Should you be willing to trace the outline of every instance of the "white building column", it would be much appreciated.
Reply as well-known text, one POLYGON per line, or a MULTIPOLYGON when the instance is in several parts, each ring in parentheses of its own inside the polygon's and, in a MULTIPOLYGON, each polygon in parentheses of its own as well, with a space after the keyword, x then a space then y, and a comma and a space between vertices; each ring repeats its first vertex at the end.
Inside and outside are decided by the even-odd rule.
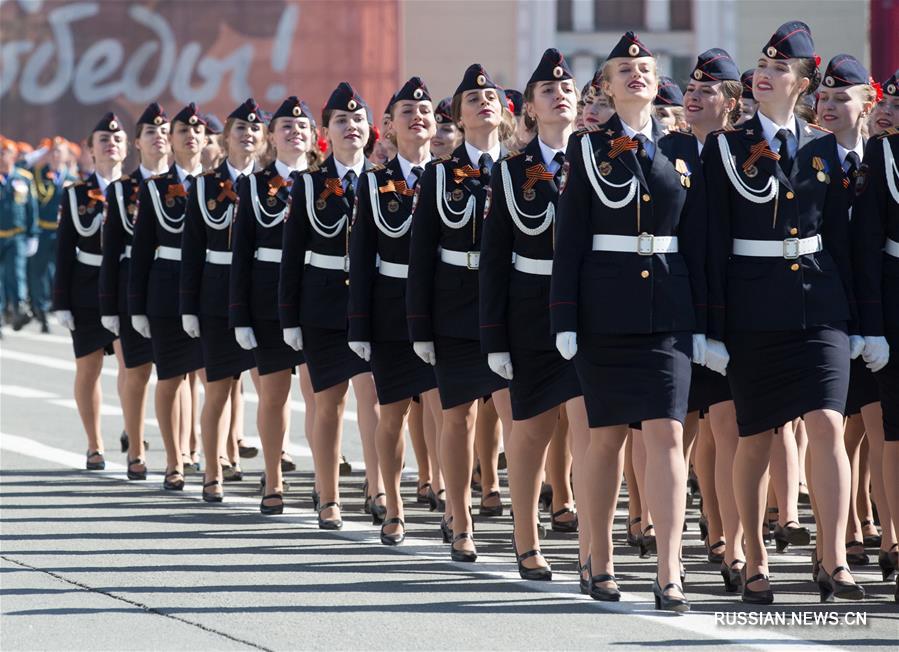
MULTIPOLYGON (((594 0, 572 0, 572 16, 573 28, 575 32, 591 32, 595 31, 594 22, 594 0)), ((545 2, 549 5, 555 6, 555 2, 545 2)))
POLYGON ((670 27, 670 0, 645 0, 644 8, 645 10, 645 19, 647 30, 651 32, 669 31, 670 27))
POLYGON ((517 21, 516 88, 524 91, 524 86, 538 63, 543 52, 546 48, 555 46, 557 42, 557 18, 555 2, 548 2, 541 0, 519 0, 517 4, 517 21))
POLYGON ((569 62, 572 69, 573 76, 576 81, 579 88, 591 80, 597 68, 595 56, 581 54, 573 57, 569 62))

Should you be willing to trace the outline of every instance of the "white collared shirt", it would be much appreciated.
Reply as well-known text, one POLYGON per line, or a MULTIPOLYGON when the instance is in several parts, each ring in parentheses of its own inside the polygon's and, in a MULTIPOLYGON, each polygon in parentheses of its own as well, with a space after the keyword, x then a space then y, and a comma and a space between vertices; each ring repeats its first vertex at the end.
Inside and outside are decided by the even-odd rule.
POLYGON ((176 163, 175 166, 179 179, 182 185, 185 185, 185 181, 188 175, 193 175, 194 179, 203 173, 202 166, 198 166, 193 172, 189 172, 184 169, 176 163))
POLYGON ((334 161, 338 177, 342 182, 347 172, 351 169, 356 173, 356 185, 358 181, 364 169, 364 159, 359 163, 351 167, 347 167, 335 158, 334 161))
POLYGON ((238 177, 241 175, 248 176, 254 172, 255 164, 252 160, 250 163, 245 169, 239 170, 232 165, 230 161, 226 161, 226 162, 230 177, 233 182, 237 182, 238 177))
POLYGON ((701 156, 704 147, 704 143, 697 137, 696 140, 697 144, 698 152, 701 156))
POLYGON ((276 158, 275 163, 275 168, 278 175, 287 180, 293 172, 301 172, 305 170, 307 166, 305 157, 300 160, 305 166, 295 168, 291 167, 276 158))
POLYGON ((105 194, 107 187, 111 184, 111 180, 104 179, 99 173, 95 172, 96 177, 98 182, 99 190, 105 194))
POLYGON ((162 170, 161 172, 154 172, 150 170, 141 164, 139 166, 139 170, 144 180, 146 180, 152 177, 157 176, 160 174, 164 174, 166 170, 162 170))
POLYGON ((650 158, 653 158, 655 153, 655 146, 652 129, 653 125, 652 120, 649 120, 643 128, 639 130, 634 129, 623 121, 621 123, 624 131, 627 136, 634 139, 637 134, 641 134, 645 136, 647 140, 645 147, 647 154, 650 158))
POLYGON ((864 158, 864 152, 863 139, 859 138, 854 148, 848 149, 837 143, 837 148, 840 161, 844 171, 848 170, 848 166, 847 157, 850 152, 855 152, 861 162, 864 158))
POLYGON ((403 178, 406 182, 408 188, 414 188, 414 187, 418 180, 412 173, 412 167, 418 167, 423 170, 430 160, 429 159, 419 164, 415 164, 409 161, 399 154, 396 157, 400 167, 403 178))
POLYGON ((466 140, 464 144, 465 144, 466 151, 471 162, 474 166, 478 166, 482 155, 486 153, 490 155, 495 164, 499 159, 501 154, 501 143, 498 142, 493 148, 486 152, 481 151, 472 145, 466 140))
POLYGON ((538 143, 546 170, 551 173, 555 174, 561 166, 554 159, 555 155, 560 152, 564 155, 565 151, 564 149, 553 149, 546 145, 538 136, 538 143))
POLYGON ((780 141, 776 139, 776 135, 781 129, 785 129, 791 133, 792 139, 789 140, 791 149, 790 155, 795 156, 798 145, 798 136, 796 130, 796 123, 795 118, 791 118, 788 125, 778 125, 760 111, 757 112, 762 127, 763 135, 772 151, 779 153, 780 141))

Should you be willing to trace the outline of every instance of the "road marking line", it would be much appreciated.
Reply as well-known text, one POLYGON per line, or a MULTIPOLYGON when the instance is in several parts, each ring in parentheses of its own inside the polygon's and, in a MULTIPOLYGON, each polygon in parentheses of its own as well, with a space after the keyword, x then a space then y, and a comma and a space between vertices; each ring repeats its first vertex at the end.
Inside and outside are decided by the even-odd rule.
MULTIPOLYGON (((568 572, 555 572, 554 576, 566 578, 548 583, 522 581, 517 573, 505 570, 511 565, 508 560, 494 555, 480 555, 476 565, 447 561, 447 546, 408 536, 401 546, 389 548, 383 546, 385 555, 388 551, 451 565, 470 574, 476 574, 484 578, 518 584, 529 590, 544 593, 551 597, 579 601, 592 605, 599 611, 609 612, 651 620, 654 624, 679 630, 713 639, 729 645, 739 645, 766 652, 776 648, 779 642, 791 648, 799 646, 822 647, 822 641, 800 639, 769 628, 740 629, 741 636, 730 636, 727 630, 716 625, 713 614, 692 612, 679 616, 651 612, 652 593, 627 591, 620 603, 601 603, 579 593, 577 574, 568 572)), ((0 432, 0 449, 9 450, 31 457, 70 466, 80 467, 84 457, 65 450, 45 445, 28 438, 0 432)), ((370 525, 345 520, 343 530, 328 533, 347 540, 375 546, 379 544, 379 536, 370 525)), ((285 505, 285 514, 270 519, 298 525, 305 529, 318 531, 316 515, 285 505)), ((248 513, 258 513, 258 503, 256 499, 228 494, 224 504, 213 509, 227 508, 248 513)), ((122 465, 107 462, 107 470, 91 474, 115 480, 128 482, 122 465)), ((172 497, 183 497, 196 501, 202 500, 200 485, 186 483, 184 491, 172 497)), ((145 484, 162 479, 160 473, 150 473, 147 480, 136 484, 145 484)), ((828 650, 839 650, 840 648, 828 645, 828 650)))
POLYGON ((0 385, 0 394, 6 395, 11 397, 22 398, 48 399, 57 397, 57 395, 55 394, 27 387, 15 385, 0 385))

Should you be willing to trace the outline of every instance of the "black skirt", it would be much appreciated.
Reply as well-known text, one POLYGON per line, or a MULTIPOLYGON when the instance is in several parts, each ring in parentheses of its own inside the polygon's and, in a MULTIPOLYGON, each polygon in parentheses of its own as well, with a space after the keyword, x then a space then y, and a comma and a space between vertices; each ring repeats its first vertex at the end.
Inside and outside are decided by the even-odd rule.
POLYGON ((513 366, 513 377, 509 384, 513 420, 524 420, 537 416, 582 394, 580 384, 574 364, 570 361, 566 360, 555 350, 534 350, 518 348, 513 346, 510 352, 513 366))
POLYGON ((891 354, 889 364, 874 375, 880 388, 880 397, 883 414, 885 441, 894 442, 899 441, 899 331, 887 334, 891 354))
POLYGON ((849 342, 844 323, 793 331, 755 332, 733 332, 728 334, 726 343, 730 356, 727 376, 734 400, 740 436, 749 436, 767 431, 780 426, 813 410, 831 409, 841 413, 845 411, 849 380, 849 342))
POLYGON ((280 371, 289 370, 293 373, 296 367, 302 364, 306 360, 303 351, 296 351, 285 343, 283 339, 283 332, 277 320, 258 320, 253 322, 254 335, 258 345, 252 352, 259 375, 264 375, 280 371))
POLYGON ((379 404, 385 405, 401 400, 413 398, 437 386, 434 369, 418 357, 409 342, 397 341, 371 342, 371 367, 377 392, 379 404))
POLYGON ((685 332, 676 333, 617 335, 583 334, 578 337, 578 351, 574 360, 586 404, 589 426, 593 428, 620 425, 635 424, 647 420, 666 418, 684 422, 686 415, 691 376, 692 334, 685 332))
POLYGON ((435 336, 436 367, 434 367, 442 408, 449 409, 491 395, 495 392, 508 387, 508 382, 496 374, 488 367, 486 354, 481 353, 479 341, 441 336, 435 336))
POLYGON ((372 371, 370 365, 359 357, 348 347, 347 334, 346 330, 336 330, 307 326, 302 328, 303 338, 303 349, 314 392, 320 392, 346 381, 359 374, 372 371))
POLYGON ((880 392, 877 380, 874 374, 867 367, 863 359, 859 357, 850 362, 850 373, 846 412, 847 416, 859 414, 863 406, 880 401, 880 392))
POLYGON ((81 358, 102 349, 105 355, 110 355, 114 353, 112 344, 117 337, 101 325, 99 310, 80 308, 74 308, 72 312, 76 328, 71 333, 75 358, 81 358))
POLYGON ((726 377, 704 366, 693 364, 692 369, 692 376, 688 401, 688 413, 696 411, 705 412, 714 404, 731 400, 731 392, 729 383, 726 377))
POLYGON ((200 321, 200 338, 207 381, 212 382, 237 376, 241 373, 255 366, 255 359, 252 352, 243 349, 236 341, 233 329, 229 328, 227 318, 204 317, 200 321))
POLYGON ((203 364, 203 355, 199 338, 190 338, 183 330, 180 317, 174 318, 158 318, 150 317, 151 339, 157 376, 160 381, 184 375, 202 368, 203 364))
POLYGON ((142 337, 132 326, 130 316, 122 315, 120 318, 120 328, 119 337, 126 368, 136 368, 153 362, 153 349, 151 339, 142 337))

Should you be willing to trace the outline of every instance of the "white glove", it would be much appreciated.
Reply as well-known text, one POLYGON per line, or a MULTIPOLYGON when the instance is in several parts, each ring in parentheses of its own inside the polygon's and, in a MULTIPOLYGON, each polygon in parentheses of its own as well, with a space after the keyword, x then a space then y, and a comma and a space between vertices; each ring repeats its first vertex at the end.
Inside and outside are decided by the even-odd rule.
POLYGON ((238 327, 234 328, 236 341, 245 350, 250 350, 255 349, 258 345, 253 329, 250 327, 238 327))
POLYGON ((575 332, 569 331, 556 333, 556 347, 562 357, 567 360, 571 360, 577 353, 577 337, 575 332))
POLYGON ((38 237, 34 236, 28 238, 26 242, 26 247, 25 256, 29 258, 33 256, 37 253, 39 245, 38 237))
POLYGON ((371 356, 371 346, 370 342, 364 341, 352 341, 348 343, 349 348, 360 358, 369 363, 371 356))
POLYGON ((705 366, 716 372, 726 376, 726 368, 729 362, 730 357, 723 342, 708 338, 706 342, 707 349, 706 354, 705 366))
POLYGON ((301 327, 295 327, 293 328, 286 328, 282 330, 283 341, 289 346, 296 351, 299 351, 303 349, 303 341, 301 327))
POLYGON ((865 347, 865 338, 858 335, 849 335, 850 351, 850 359, 855 360, 862 354, 865 347))
POLYGON ((64 326, 71 331, 75 331, 75 326, 74 317, 71 311, 67 310, 59 310, 55 312, 55 316, 60 325, 64 326))
POLYGON ((509 380, 513 379, 513 367, 510 354, 509 352, 498 352, 494 353, 488 353, 488 365, 492 371, 504 379, 509 380))
POLYGON ((132 315, 131 319, 132 327, 142 336, 147 339, 151 338, 151 334, 149 321, 146 315, 132 315))
POLYGON ((198 316, 186 314, 181 317, 183 331, 191 338, 198 338, 200 335, 200 326, 198 316))
POLYGON ((118 315, 103 315, 101 318, 101 323, 104 328, 119 337, 120 325, 120 320, 118 315))
POLYGON ((707 349, 707 337, 703 334, 692 334, 692 362, 698 365, 706 365, 707 349))
POLYGON ((885 337, 881 336, 864 336, 864 349, 862 356, 868 367, 872 372, 877 372, 884 368, 888 363, 890 354, 889 345, 885 337))
POLYGON ((433 366, 436 365, 436 356, 434 343, 431 340, 426 342, 413 342, 413 350, 424 362, 433 366))

